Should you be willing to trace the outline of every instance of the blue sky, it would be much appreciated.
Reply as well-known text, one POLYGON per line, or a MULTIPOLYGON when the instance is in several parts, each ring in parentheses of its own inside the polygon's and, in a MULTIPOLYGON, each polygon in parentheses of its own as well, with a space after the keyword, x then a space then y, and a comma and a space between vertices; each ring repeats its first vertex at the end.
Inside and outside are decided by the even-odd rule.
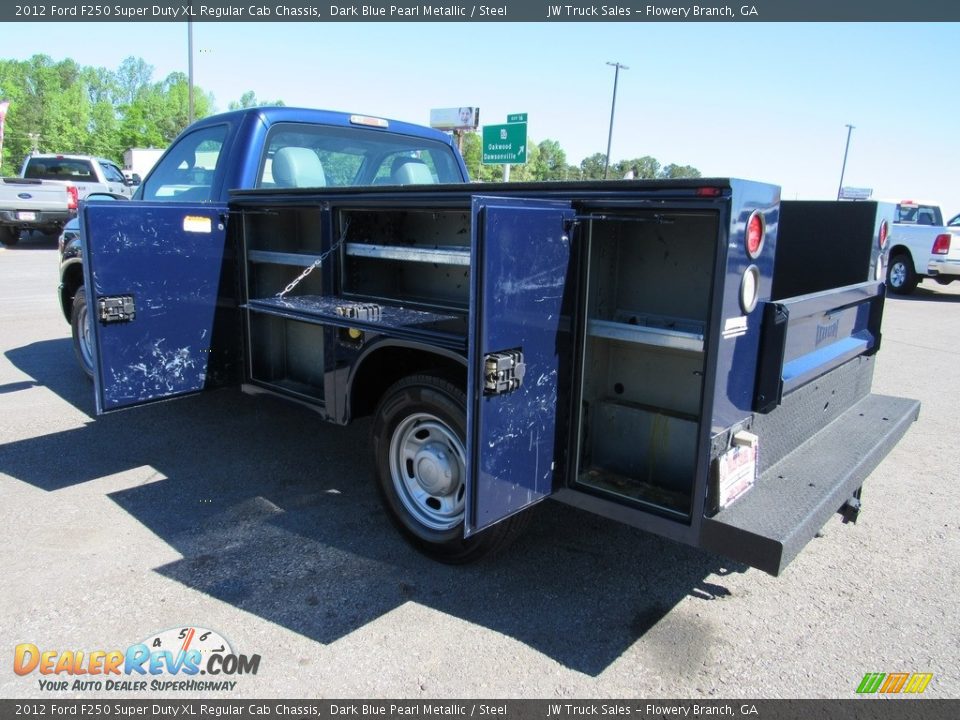
MULTIPOLYGON (((249 89, 261 99, 281 99, 288 104, 367 113, 427 124, 431 107, 480 106, 482 123, 504 122, 508 113, 528 112, 531 140, 558 139, 572 163, 606 147, 614 71, 604 63, 616 60, 630 67, 620 75, 611 159, 652 155, 662 163, 691 164, 710 176, 736 176, 779 184, 785 198, 835 198, 848 124, 854 124, 844 185, 874 188, 874 197, 931 199, 941 202, 948 213, 960 212, 960 93, 956 93, 958 24, 634 23, 260 23, 194 23, 195 83, 213 94, 220 110, 249 89)), ((187 71, 187 29, 184 23, 135 23, 6 24, 0 57, 22 59, 37 53, 115 69, 126 56, 139 56, 155 67, 155 81, 174 71, 187 71)))

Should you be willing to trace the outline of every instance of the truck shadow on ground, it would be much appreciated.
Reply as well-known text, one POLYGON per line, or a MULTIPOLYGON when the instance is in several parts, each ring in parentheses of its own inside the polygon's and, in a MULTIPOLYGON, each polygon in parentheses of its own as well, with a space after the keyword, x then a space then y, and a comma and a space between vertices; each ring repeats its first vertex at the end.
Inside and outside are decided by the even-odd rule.
POLYGON ((959 287, 956 285, 942 286, 932 283, 928 286, 919 286, 912 293, 905 295, 892 294, 888 290, 887 301, 916 301, 952 303, 960 302, 960 295, 953 293, 945 292, 946 287, 959 287))
POLYGON ((59 233, 46 234, 38 232, 22 232, 19 240, 17 244, 11 247, 5 248, 9 251, 48 250, 58 246, 59 233))
MULTIPOLYGON (((678 674, 696 671, 712 642, 709 628, 691 629, 667 622, 651 632, 683 598, 718 599, 730 594, 724 586, 706 578, 745 570, 715 557, 553 502, 536 507, 529 531, 504 554, 469 567, 448 567, 424 558, 402 541, 379 504, 368 453, 368 420, 343 428, 324 423, 310 411, 270 398, 255 398, 226 390, 98 418, 83 427, 6 444, 0 458, 0 471, 49 492, 143 466, 152 466, 163 479, 115 492, 108 497, 184 557, 154 570, 185 585, 327 645, 409 602, 463 619, 520 641, 567 667, 592 676, 600 674, 642 636, 653 638, 678 674)), ((36 343, 6 353, 17 367, 87 414, 93 416, 92 388, 73 363, 69 340, 36 343)))

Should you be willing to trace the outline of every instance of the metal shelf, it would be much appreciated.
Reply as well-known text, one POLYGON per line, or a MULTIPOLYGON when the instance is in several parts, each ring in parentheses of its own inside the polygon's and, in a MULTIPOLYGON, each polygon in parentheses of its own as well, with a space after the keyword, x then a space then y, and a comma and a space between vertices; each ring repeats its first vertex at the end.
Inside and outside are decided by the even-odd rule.
POLYGON ((704 337, 702 333, 656 327, 595 319, 590 319, 588 323, 588 334, 593 337, 629 342, 681 351, 702 353, 704 348, 704 337))
POLYGON ((461 266, 470 266, 470 249, 462 246, 442 246, 432 247, 410 246, 382 245, 362 243, 347 243, 344 250, 348 256, 437 264, 461 266))
POLYGON ((318 256, 313 254, 255 250, 248 250, 247 255, 248 261, 253 263, 276 264, 304 267, 311 266, 318 256))

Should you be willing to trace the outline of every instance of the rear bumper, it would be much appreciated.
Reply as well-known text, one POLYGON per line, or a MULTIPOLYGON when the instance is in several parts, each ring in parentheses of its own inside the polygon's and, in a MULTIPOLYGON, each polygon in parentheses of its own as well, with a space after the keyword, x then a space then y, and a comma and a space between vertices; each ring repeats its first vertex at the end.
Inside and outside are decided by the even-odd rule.
POLYGON ((704 519, 701 529, 701 547, 727 556, 777 576, 845 502, 854 496, 865 480, 900 439, 919 414, 919 401, 871 394, 862 398, 805 442, 763 472, 754 488, 732 505, 712 517, 704 519))
POLYGON ((60 228, 70 220, 76 216, 76 212, 67 210, 57 211, 29 210, 24 212, 31 212, 35 214, 34 220, 23 220, 18 210, 0 210, 0 225, 22 229, 45 228, 60 228))
POLYGON ((934 277, 941 276, 960 277, 960 260, 939 260, 935 261, 931 260, 928 264, 927 275, 934 277))

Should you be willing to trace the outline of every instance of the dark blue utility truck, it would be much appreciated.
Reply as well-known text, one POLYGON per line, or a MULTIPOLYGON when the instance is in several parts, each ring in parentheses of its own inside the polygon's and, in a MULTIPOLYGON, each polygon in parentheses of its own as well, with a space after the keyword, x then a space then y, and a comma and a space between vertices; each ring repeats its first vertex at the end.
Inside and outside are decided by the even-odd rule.
POLYGON ((85 286, 91 289, 86 331, 94 341, 96 403, 101 413, 226 385, 288 398, 339 424, 373 415, 371 443, 376 479, 390 515, 405 536, 424 552, 450 563, 472 560, 504 545, 522 527, 527 507, 549 497, 778 574, 836 511, 854 521, 863 482, 918 415, 917 401, 870 394, 884 301, 883 248, 893 208, 874 203, 785 203, 771 185, 728 179, 484 185, 459 183, 463 164, 453 153, 446 160, 391 133, 392 123, 363 119, 368 125, 342 126, 341 145, 325 139, 328 127, 279 123, 265 132, 267 151, 246 190, 231 191, 227 202, 189 202, 195 186, 185 181, 169 202, 91 203, 82 208, 85 286), (348 132, 361 129, 382 144, 356 165, 336 156, 364 139, 348 132))

